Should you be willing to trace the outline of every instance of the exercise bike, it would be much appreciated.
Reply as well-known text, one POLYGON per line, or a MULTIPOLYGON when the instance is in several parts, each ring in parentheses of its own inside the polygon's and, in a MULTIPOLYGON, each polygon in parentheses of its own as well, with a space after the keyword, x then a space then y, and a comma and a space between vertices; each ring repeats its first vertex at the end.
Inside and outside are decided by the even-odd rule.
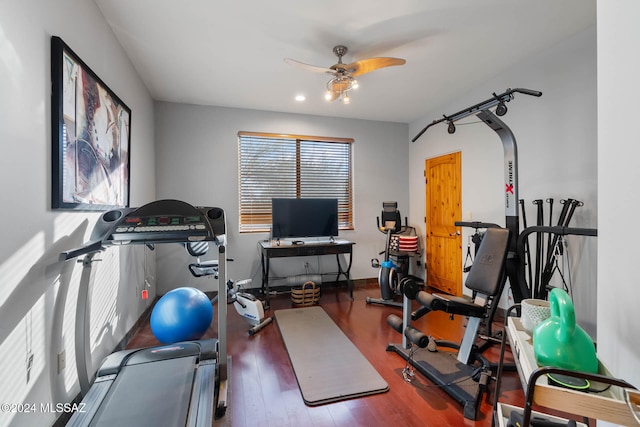
MULTIPOLYGON (((252 294, 245 292, 240 292, 241 288, 251 283, 253 279, 247 279, 238 281, 227 280, 227 304, 233 304, 236 311, 241 317, 252 326, 248 331, 249 336, 252 336, 271 323, 273 319, 270 316, 265 318, 263 304, 257 297, 252 294)), ((206 254, 208 250, 208 242, 190 242, 185 244, 188 253, 196 258, 196 262, 189 264, 189 269, 194 277, 212 276, 218 278, 218 260, 213 260, 201 261, 200 257, 206 254)), ((219 294, 210 300, 213 306, 218 300, 219 294)))
POLYGON ((239 292, 243 286, 251 283, 253 279, 246 279, 240 281, 234 282, 230 280, 227 282, 228 292, 228 303, 233 303, 236 312, 246 321, 252 326, 248 331, 249 336, 252 336, 261 330, 272 322, 272 317, 265 317, 262 303, 255 295, 245 292, 239 292))
MULTIPOLYGON (((409 227, 405 217, 405 226, 402 225, 401 216, 397 206, 397 202, 383 202, 383 210, 380 217, 376 218, 379 231, 386 235, 385 250, 379 254, 385 254, 382 263, 376 257, 370 261, 373 268, 378 268, 378 280, 382 299, 366 297, 366 304, 377 304, 402 308, 404 303, 393 300, 396 295, 402 295, 401 283, 403 283, 402 279, 409 276, 409 267, 411 259, 420 255, 418 238, 414 227, 409 227)), ((415 282, 423 282, 420 278, 412 276, 415 282)), ((415 263, 420 264, 419 258, 415 263)))

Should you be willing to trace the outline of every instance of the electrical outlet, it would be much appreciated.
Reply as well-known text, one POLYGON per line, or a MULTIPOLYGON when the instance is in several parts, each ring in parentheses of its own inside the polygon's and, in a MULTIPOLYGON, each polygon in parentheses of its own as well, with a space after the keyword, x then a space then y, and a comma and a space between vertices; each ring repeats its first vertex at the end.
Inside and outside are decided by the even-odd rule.
POLYGON ((62 373, 66 366, 66 359, 65 350, 61 351, 63 352, 58 353, 58 360, 57 358, 58 366, 58 374, 62 373))

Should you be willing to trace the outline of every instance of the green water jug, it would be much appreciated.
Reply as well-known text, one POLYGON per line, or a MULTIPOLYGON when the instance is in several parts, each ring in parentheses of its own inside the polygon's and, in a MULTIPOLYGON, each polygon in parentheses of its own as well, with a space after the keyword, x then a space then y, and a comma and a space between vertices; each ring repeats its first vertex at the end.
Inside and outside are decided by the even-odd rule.
POLYGON ((549 299, 551 316, 539 324, 533 331, 533 345, 535 357, 539 366, 551 366, 567 370, 598 373, 598 362, 594 343, 588 334, 576 323, 574 306, 568 293, 562 289, 554 288, 550 293, 549 299))

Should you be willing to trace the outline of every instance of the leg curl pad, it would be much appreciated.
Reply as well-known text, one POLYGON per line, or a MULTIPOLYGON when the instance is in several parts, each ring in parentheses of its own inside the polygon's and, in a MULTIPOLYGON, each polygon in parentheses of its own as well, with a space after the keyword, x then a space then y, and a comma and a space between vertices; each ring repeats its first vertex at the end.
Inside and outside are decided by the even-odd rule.
POLYGON ((398 333, 402 333, 403 329, 403 323, 402 319, 398 316, 394 314, 392 314, 387 317, 387 321, 388 325, 398 333))

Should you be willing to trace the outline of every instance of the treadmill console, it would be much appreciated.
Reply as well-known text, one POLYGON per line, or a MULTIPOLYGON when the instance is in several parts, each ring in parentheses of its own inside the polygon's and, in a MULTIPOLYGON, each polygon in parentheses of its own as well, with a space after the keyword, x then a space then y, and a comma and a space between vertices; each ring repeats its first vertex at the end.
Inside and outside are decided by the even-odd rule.
POLYGON ((118 210, 106 212, 100 219, 95 227, 105 234, 98 236, 104 242, 115 244, 180 242, 212 240, 218 235, 224 234, 224 212, 221 208, 198 207, 176 200, 160 200, 143 206, 137 209, 118 210))
POLYGON ((137 208, 120 208, 104 212, 94 226, 89 242, 81 248, 60 254, 63 260, 74 258, 84 254, 101 250, 108 245, 170 243, 182 243, 196 241, 215 241, 217 237, 225 234, 225 219, 223 209, 214 207, 196 207, 184 202, 176 200, 158 200, 137 208))
POLYGON ((123 242, 128 242, 139 239, 149 241, 179 239, 186 239, 190 241, 205 240, 209 235, 206 220, 202 215, 191 215, 187 216, 167 215, 139 216, 135 214, 135 210, 132 214, 125 217, 112 232, 108 239, 114 243, 123 242))

